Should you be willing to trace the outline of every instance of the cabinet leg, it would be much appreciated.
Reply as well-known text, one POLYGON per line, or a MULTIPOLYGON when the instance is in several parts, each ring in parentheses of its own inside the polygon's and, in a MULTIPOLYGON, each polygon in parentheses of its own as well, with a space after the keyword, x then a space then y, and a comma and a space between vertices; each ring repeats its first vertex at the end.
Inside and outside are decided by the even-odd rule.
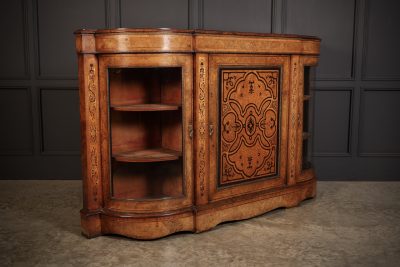
POLYGON ((101 223, 100 214, 96 212, 89 212, 81 210, 80 215, 81 213, 81 225, 82 235, 86 236, 87 238, 91 238, 99 236, 102 234, 101 227, 101 223))

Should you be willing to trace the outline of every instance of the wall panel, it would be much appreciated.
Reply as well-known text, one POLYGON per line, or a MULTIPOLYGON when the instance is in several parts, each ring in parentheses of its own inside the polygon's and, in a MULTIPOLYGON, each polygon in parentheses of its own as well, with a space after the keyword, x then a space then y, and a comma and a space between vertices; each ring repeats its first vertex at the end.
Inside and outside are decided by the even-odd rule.
POLYGON ((12 88, 0 88, 0 123, 1 127, 0 134, 0 154, 5 155, 28 154, 32 154, 33 145, 32 140, 32 123, 30 99, 30 93, 29 88, 21 88, 16 87, 12 88))
POLYGON ((313 132, 314 140, 314 156, 349 156, 350 154, 351 131, 352 111, 352 89, 339 89, 316 89, 315 94, 314 121, 315 128, 313 132))
POLYGON ((399 32, 400 18, 399 13, 400 5, 398 0, 387 0, 385 1, 371 0, 366 1, 365 24, 365 28, 363 62, 363 80, 400 80, 400 67, 399 63, 400 55, 400 40, 398 32, 399 32))
POLYGON ((229 31, 239 31, 262 32, 267 33, 271 32, 272 22, 271 24, 272 12, 272 0, 255 0, 251 1, 233 0, 220 0, 216 1, 210 0, 204 0, 203 13, 203 27, 206 29, 211 29, 229 31))
POLYGON ((315 35, 322 38, 321 51, 321 58, 317 70, 317 79, 322 80, 348 80, 353 78, 353 47, 355 31, 355 0, 339 0, 335 1, 329 0, 305 0, 301 1, 293 0, 286 0, 285 28, 285 32, 298 34, 315 35))
POLYGON ((12 1, 0 1, 0 10, 5 10, 8 12, 2 12, 0 18, 0 25, 3 25, 2 32, 2 39, 0 43, 0 56, 1 60, 0 69, 0 79, 10 79, 27 78, 29 65, 28 64, 27 42, 26 38, 27 33, 25 12, 26 14, 26 6, 25 1, 19 0, 12 1))
POLYGON ((362 90, 361 99, 359 138, 359 154, 362 156, 400 156, 400 89, 374 89, 371 88, 362 90))
POLYGON ((167 1, 161 0, 139 0, 133 1, 125 0, 121 0, 121 26, 125 27, 146 28, 150 27, 163 28, 172 28, 187 29, 189 25, 189 0, 171 0, 167 1))
POLYGON ((73 35, 74 31, 81 28, 105 28, 107 23, 106 20, 106 1, 92 0, 84 0, 86 1, 74 0, 65 1, 61 0, 37 0, 37 40, 38 60, 37 73, 40 78, 52 79, 77 79, 77 61, 75 53, 75 43, 73 35))
POLYGON ((399 94, 400 82, 400 71, 398 61, 400 57, 400 37, 398 33, 400 1, 356 0, 204 0, 87 0, 83 1, 39 0, 15 0, 0 2, 0 22, 4 25, 0 51, 2 62, 0 69, 0 179, 80 179, 79 132, 79 115, 77 83, 77 62, 72 31, 81 28, 137 27, 205 28, 221 30, 261 32, 289 33, 315 35, 322 38, 321 56, 316 79, 312 84, 316 89, 314 101, 314 160, 319 180, 400 180, 397 169, 400 164, 399 94))
POLYGON ((80 144, 80 136, 79 131, 80 127, 79 122, 79 94, 76 88, 65 89, 53 88, 42 88, 40 91, 41 117, 42 143, 42 152, 45 154, 79 154, 80 144))

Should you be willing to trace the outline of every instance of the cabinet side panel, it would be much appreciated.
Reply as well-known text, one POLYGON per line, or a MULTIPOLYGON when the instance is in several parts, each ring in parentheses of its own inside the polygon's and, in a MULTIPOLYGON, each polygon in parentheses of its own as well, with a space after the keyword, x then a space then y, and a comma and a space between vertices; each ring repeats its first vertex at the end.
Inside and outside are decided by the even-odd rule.
POLYGON ((78 53, 78 71, 79 87, 80 109, 80 131, 81 153, 82 172, 83 196, 83 209, 87 208, 88 204, 87 192, 88 184, 87 173, 88 175, 87 166, 87 155, 86 146, 87 148, 86 131, 87 124, 86 121, 86 97, 84 75, 84 66, 83 68, 84 60, 84 55, 78 53))
MULTIPOLYGON (((302 56, 300 59, 300 73, 298 78, 300 79, 299 90, 298 94, 299 96, 299 101, 298 112, 300 116, 298 124, 298 134, 297 132, 298 144, 297 151, 296 182, 299 182, 315 178, 315 173, 311 163, 308 168, 303 168, 304 158, 307 156, 303 154, 305 150, 304 147, 306 145, 310 152, 312 147, 310 143, 314 137, 308 132, 305 132, 306 136, 303 137, 303 131, 305 131, 304 123, 310 125, 310 118, 308 118, 309 114, 305 114, 304 105, 308 105, 309 109, 311 107, 310 103, 310 99, 311 95, 309 81, 304 80, 309 78, 305 69, 307 67, 316 66, 319 58, 316 56, 302 56), (307 144, 302 138, 307 138, 307 144)), ((310 128, 308 127, 307 131, 310 131, 310 128)))
POLYGON ((298 116, 296 128, 297 132, 296 141, 296 163, 295 170, 296 180, 298 180, 298 178, 301 172, 302 166, 302 155, 303 149, 302 151, 303 143, 303 116, 304 118, 303 110, 304 100, 303 102, 304 94, 304 66, 302 61, 300 58, 299 62, 297 80, 297 116, 298 116))
POLYGON ((299 97, 300 79, 302 79, 300 71, 300 57, 296 55, 291 57, 290 74, 289 109, 289 122, 288 133, 289 137, 288 144, 288 177, 287 184, 292 185, 296 183, 296 168, 298 159, 297 150, 299 140, 298 139, 298 126, 300 119, 300 115, 298 111, 299 101, 299 97))
POLYGON ((100 158, 101 160, 100 149, 99 120, 99 113, 98 74, 98 63, 96 58, 94 55, 86 54, 85 55, 79 54, 79 73, 80 95, 81 123, 81 134, 82 138, 81 145, 82 158, 83 178, 83 190, 84 198, 83 209, 89 211, 94 211, 100 209, 102 205, 102 190, 100 178, 101 173, 100 168, 100 158))
POLYGON ((208 122, 208 54, 196 54, 195 65, 196 76, 195 79, 195 115, 195 152, 196 160, 195 164, 196 190, 196 205, 207 203, 208 181, 209 171, 208 173, 210 163, 209 160, 209 135, 213 134, 213 129, 214 125, 209 125, 208 122))

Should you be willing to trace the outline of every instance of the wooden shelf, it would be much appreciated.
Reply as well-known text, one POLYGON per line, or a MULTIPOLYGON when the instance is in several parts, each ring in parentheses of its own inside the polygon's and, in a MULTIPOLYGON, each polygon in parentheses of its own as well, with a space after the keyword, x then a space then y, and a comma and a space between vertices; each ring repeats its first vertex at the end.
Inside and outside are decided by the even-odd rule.
POLYGON ((113 105, 110 107, 114 110, 119 111, 134 111, 132 112, 139 111, 162 111, 177 110, 181 107, 179 105, 161 104, 131 104, 129 105, 113 105))
POLYGON ((118 196, 118 198, 113 198, 116 199, 131 200, 135 201, 158 200, 168 199, 175 198, 183 196, 184 195, 177 196, 173 196, 166 194, 162 194, 148 195, 137 198, 133 198, 130 196, 130 192, 129 192, 125 195, 127 196, 123 195, 118 196))
POLYGON ((170 161, 179 159, 179 157, 183 156, 181 152, 164 148, 155 148, 151 149, 147 149, 131 151, 121 153, 113 155, 114 159, 121 162, 153 162, 170 161))

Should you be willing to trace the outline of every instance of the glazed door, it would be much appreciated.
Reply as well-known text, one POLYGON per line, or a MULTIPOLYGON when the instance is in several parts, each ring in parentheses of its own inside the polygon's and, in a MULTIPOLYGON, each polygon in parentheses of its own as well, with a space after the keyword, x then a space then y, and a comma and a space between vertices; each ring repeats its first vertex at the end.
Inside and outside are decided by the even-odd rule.
POLYGON ((191 208, 193 199, 192 148, 192 56, 181 54, 122 54, 120 55, 101 55, 99 61, 101 107, 106 107, 100 110, 101 118, 102 161, 103 189, 106 211, 113 212, 123 211, 127 213, 162 212, 191 208))
POLYGON ((209 146, 210 150, 210 161, 209 200, 214 201, 241 195, 283 186, 286 180, 286 162, 287 148, 289 69, 289 56, 265 56, 227 55, 210 55, 209 60, 209 124, 211 129, 209 146))

